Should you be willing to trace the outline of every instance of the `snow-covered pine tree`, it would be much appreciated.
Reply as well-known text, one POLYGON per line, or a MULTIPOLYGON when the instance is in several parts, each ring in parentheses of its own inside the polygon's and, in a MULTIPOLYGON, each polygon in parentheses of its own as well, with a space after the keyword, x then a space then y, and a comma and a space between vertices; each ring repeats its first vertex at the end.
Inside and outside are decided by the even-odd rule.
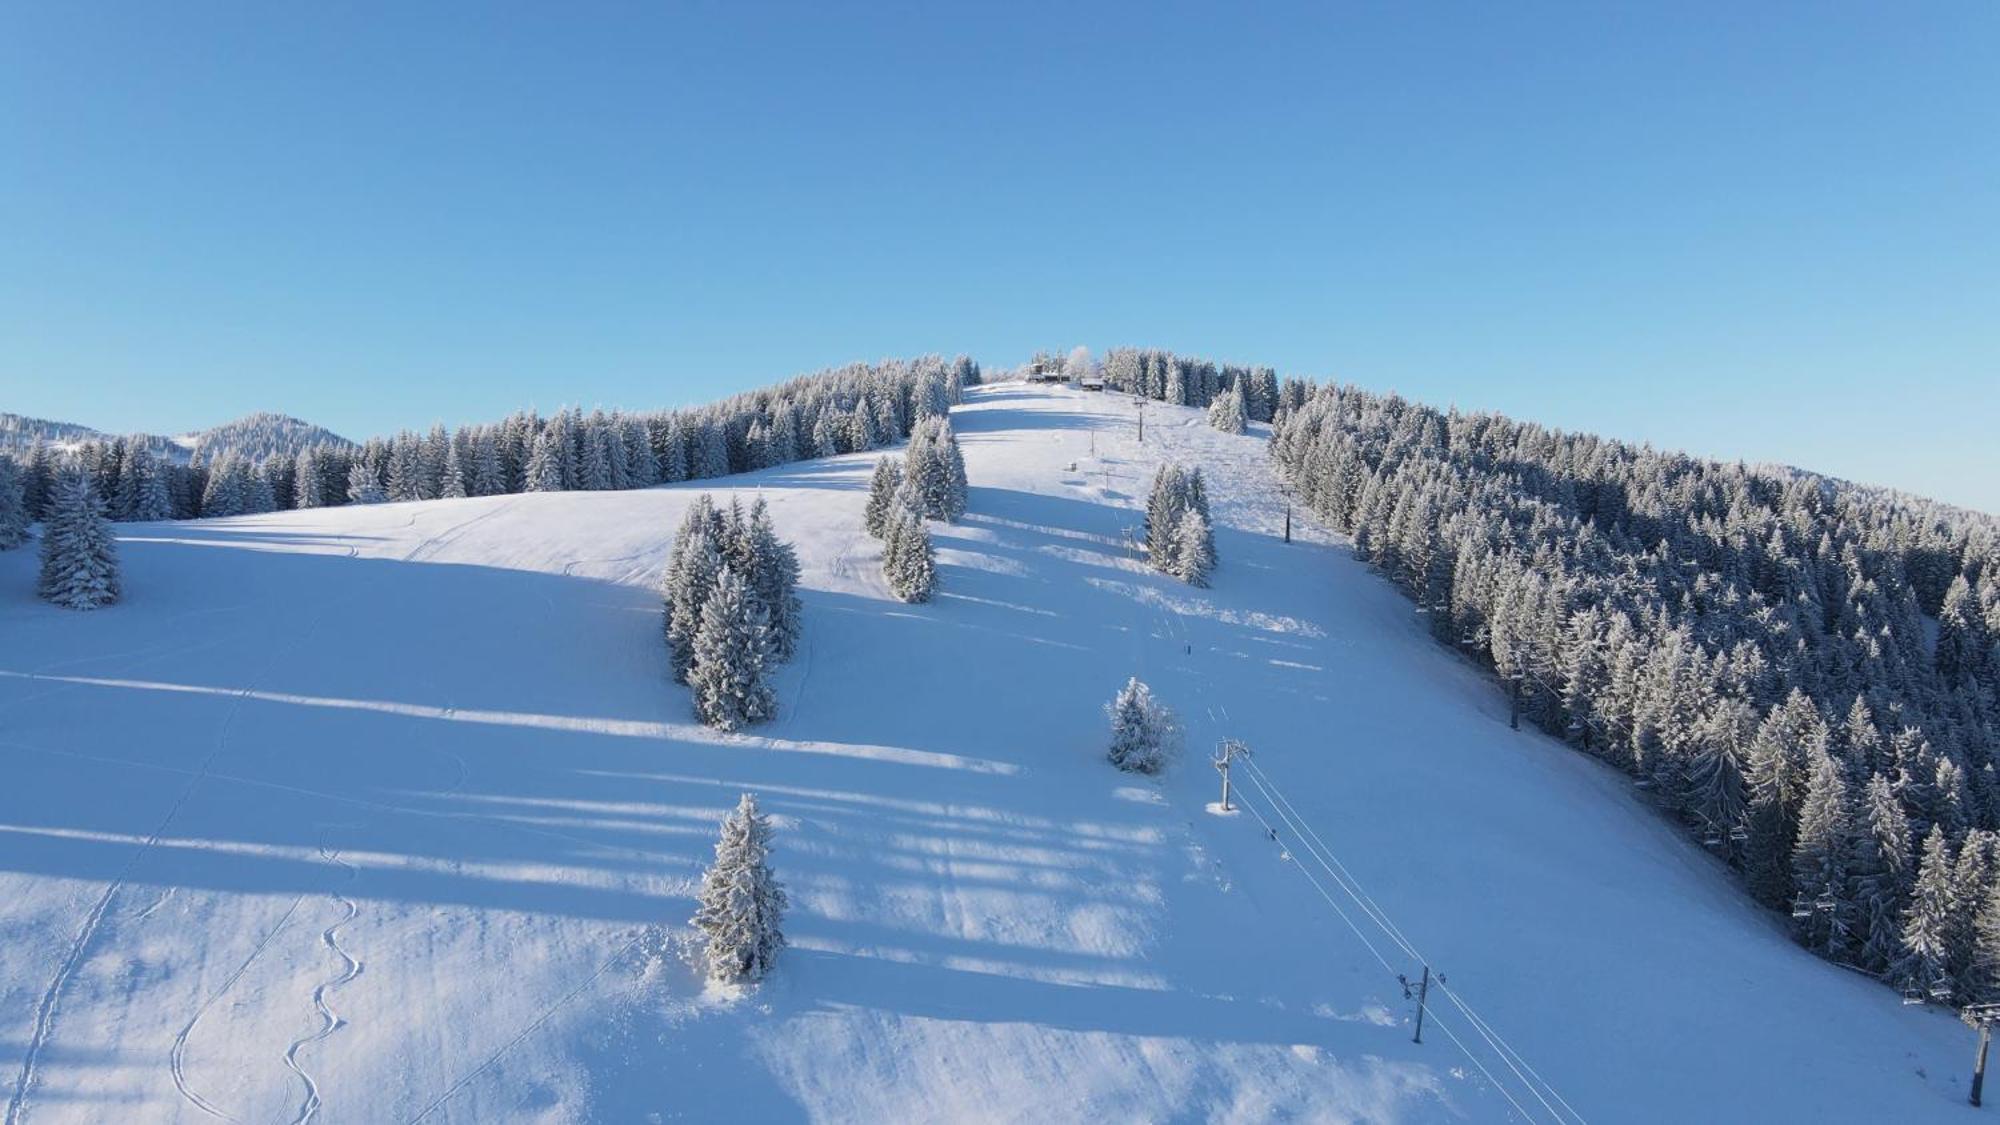
POLYGON ((58 473, 53 487, 49 513, 43 528, 38 596, 64 608, 88 610, 116 602, 122 592, 114 538, 88 474, 81 466, 70 466, 58 473))
POLYGON ((1911 896, 1903 917, 1902 954, 1892 971, 1892 980, 1908 994, 1945 1004, 1953 999, 1952 963, 1962 953, 1952 945, 1960 907, 1954 882, 1949 844, 1941 827, 1934 827, 1926 839, 1911 896))
POLYGON ((795 552, 790 544, 778 538, 765 500, 761 496, 754 501, 742 534, 743 552, 747 561, 746 579, 768 614, 772 659, 780 662, 789 660, 794 653, 802 630, 802 606, 796 592, 800 569, 795 552))
POLYGON ((21 473, 11 456, 0 452, 0 550, 8 550, 19 546, 27 539, 29 521, 21 473))
POLYGON ((1242 380, 1238 380, 1228 391, 1217 396, 1208 408, 1208 419, 1212 427, 1224 433, 1240 435, 1247 431, 1247 410, 1242 380))
POLYGON ((734 811, 722 823, 713 864, 704 875, 692 924, 705 936, 704 959, 708 978, 719 983, 756 982, 769 973, 784 942, 782 920, 788 897, 769 867, 771 825, 752 794, 744 793, 734 811))
POLYGON ((174 514, 168 481, 170 467, 155 457, 142 445, 134 449, 135 456, 128 466, 128 475, 136 479, 131 517, 140 522, 152 522, 172 519, 174 514))
POLYGON ((864 512, 864 526, 869 534, 878 539, 885 539, 890 528, 889 520, 895 496, 903 478, 901 463, 897 458, 887 456, 878 459, 870 483, 870 493, 864 512))
POLYGON ((927 602, 935 589, 936 577, 934 548, 922 516, 907 506, 900 505, 891 513, 884 559, 884 577, 891 591, 898 599, 907 603, 927 602))
POLYGON ((293 494, 295 507, 301 509, 316 508, 324 505, 326 492, 323 461, 316 446, 303 450, 296 461, 293 494))
POLYGON ((457 443, 447 440, 440 473, 440 484, 439 497, 444 498, 467 498, 466 478, 457 443))
POLYGON ((1212 530, 1206 517, 1200 509, 1191 506, 1182 513, 1174 538, 1169 573, 1193 586, 1206 587, 1207 579, 1215 564, 1215 556, 1212 530))
POLYGON ((474 440, 470 490, 471 494, 477 496, 501 495, 507 491, 506 476, 496 440, 490 428, 482 428, 474 440))
POLYGON ((692 663, 686 677, 692 690, 696 714, 705 724, 729 732, 770 718, 775 712, 775 698, 766 679, 771 659, 768 623, 764 607, 740 576, 725 564, 716 577, 714 587, 701 611, 701 623, 694 639, 692 663))
POLYGON ((1184 471, 1178 464, 1168 463, 1157 467, 1149 495, 1144 526, 1149 562, 1154 568, 1164 571, 1170 569, 1174 557, 1175 533, 1179 527, 1180 515, 1188 506, 1184 471))
POLYGON ((673 680, 685 684, 694 659, 696 638, 701 626, 703 609, 708 603, 718 576, 724 565, 709 521, 705 520, 689 528, 686 540, 677 546, 670 560, 665 589, 665 634, 669 649, 673 680))
POLYGON ((1855 817, 1852 872, 1861 940, 1856 963, 1877 975, 1883 975, 1901 958, 1902 914, 1909 883, 1910 841, 1908 820, 1886 777, 1873 774, 1863 791, 1860 815, 1855 817))
POLYGON ((352 460, 349 470, 346 495, 351 504, 375 504, 387 502, 387 493, 374 471, 365 459, 357 457, 352 460))
POLYGON ((552 436, 547 429, 535 437, 532 451, 524 471, 524 489, 530 492, 550 492, 563 490, 561 461, 552 436))
POLYGON ((1815 763, 1800 815, 1793 855, 1794 931, 1799 943, 1831 959, 1841 960, 1850 955, 1856 923, 1849 885, 1849 847, 1851 839, 1847 790, 1842 771, 1831 755, 1821 753, 1815 763))
POLYGON ((1177 740, 1178 725, 1171 711, 1155 698, 1148 686, 1133 676, 1105 709, 1111 724, 1111 737, 1107 752, 1107 759, 1121 770, 1152 774, 1164 768, 1177 740))

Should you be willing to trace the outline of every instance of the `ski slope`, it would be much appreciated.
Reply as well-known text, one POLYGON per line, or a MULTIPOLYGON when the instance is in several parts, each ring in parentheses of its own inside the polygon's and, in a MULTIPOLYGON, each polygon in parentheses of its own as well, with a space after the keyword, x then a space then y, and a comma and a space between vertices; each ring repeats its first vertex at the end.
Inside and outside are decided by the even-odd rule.
POLYGON ((0 1080, 14 1121, 446 1122, 711 1120, 1924 1121, 1962 1114, 1972 1038, 1953 1020, 1798 951, 1711 860, 1634 800, 1620 778, 1540 735, 1507 729, 1502 695, 1423 633, 1407 602, 1301 517, 1291 545, 1260 438, 1218 435, 1189 411, 1148 404, 1143 447, 1124 397, 1006 385, 975 389, 954 413, 973 488, 964 522, 935 527, 941 595, 924 607, 892 602, 860 520, 871 456, 837 457, 694 486, 383 505, 121 528, 126 602, 83 615, 34 602, 32 550, 0 556, 0 1080), (765 499, 805 565, 806 643, 779 679, 780 718, 744 737, 703 730, 667 674, 655 584, 680 512, 701 491, 765 499), (708 990, 676 956, 717 821, 747 788, 775 815, 791 942, 775 978, 744 996, 708 990), (1206 592, 1146 572, 1128 548, 1154 464, 1165 455, 1201 464, 1210 478, 1221 567, 1206 592), (1135 673, 1183 716, 1188 751, 1161 780, 1123 776, 1102 763, 1103 703, 1135 673), (1255 749, 1236 781, 1244 812, 1217 816, 1209 750, 1227 735, 1255 749), (1418 975, 1417 953, 1446 975, 1419 1046, 1395 971, 1418 975))

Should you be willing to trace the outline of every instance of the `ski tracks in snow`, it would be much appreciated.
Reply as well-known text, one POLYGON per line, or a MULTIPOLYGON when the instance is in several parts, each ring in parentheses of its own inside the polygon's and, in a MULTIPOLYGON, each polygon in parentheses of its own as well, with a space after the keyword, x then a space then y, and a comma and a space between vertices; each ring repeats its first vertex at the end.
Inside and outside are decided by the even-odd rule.
MULTIPOLYGON (((321 931, 320 942, 342 962, 340 974, 322 982, 312 990, 312 1002, 322 1025, 312 1033, 293 1040, 285 1052, 284 1062, 300 1079, 306 1089, 297 1114, 290 1125, 306 1125, 317 1113, 323 1104, 318 1081, 299 1062, 299 1053, 305 1046, 324 1040, 346 1023, 327 1001, 328 993, 356 979, 363 971, 363 963, 339 944, 339 931, 359 915, 359 904, 336 889, 333 897, 342 909, 342 916, 321 931)), ((344 881, 351 884, 358 878, 359 868, 342 858, 339 851, 330 846, 331 827, 357 827, 353 825, 330 826, 319 848, 322 859, 345 870, 344 881)))

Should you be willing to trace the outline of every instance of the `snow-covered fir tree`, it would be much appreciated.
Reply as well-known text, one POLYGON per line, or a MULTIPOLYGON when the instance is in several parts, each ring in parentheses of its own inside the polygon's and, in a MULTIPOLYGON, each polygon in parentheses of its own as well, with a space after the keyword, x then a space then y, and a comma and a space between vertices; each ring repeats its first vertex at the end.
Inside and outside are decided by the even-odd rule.
POLYGON ((351 504, 376 504, 385 502, 388 498, 386 491, 376 475, 375 469, 362 459, 357 458, 350 465, 347 484, 347 498, 351 504))
POLYGON ((439 498, 464 498, 468 496, 465 473, 456 443, 447 442, 440 473, 439 498))
POLYGON ((1224 433, 1239 435, 1246 432, 1248 417, 1243 384, 1239 382, 1228 391, 1215 398, 1208 408, 1208 420, 1214 428, 1224 433))
POLYGON ((524 489, 530 492, 547 492, 560 491, 564 489, 560 458, 555 445, 555 439, 550 432, 546 431, 536 437, 530 457, 524 469, 524 489))
POLYGON ((1215 564, 1215 555, 1212 530, 1207 518, 1199 508, 1191 506, 1182 512, 1174 537, 1168 573, 1193 586, 1204 587, 1208 584, 1207 579, 1215 564))
POLYGON ((66 468, 57 474, 42 534, 38 596, 64 608, 87 610, 109 605, 120 598, 121 584, 115 541, 89 475, 80 464, 66 468))
POLYGON ((1909 995, 1949 1004, 1954 994, 1951 966, 1961 951, 1953 946, 1961 906, 1953 877, 1950 847, 1942 827, 1934 827, 1926 838, 1911 896, 1903 918, 1901 955, 1892 971, 1892 978, 1909 995))
POLYGON ((871 536, 878 539, 885 539, 890 528, 890 517, 897 490, 902 485, 903 475, 900 461, 893 457, 883 457, 877 460, 870 482, 869 498, 864 510, 864 527, 871 536))
POLYGON ((1204 584, 1216 561, 1205 483, 1199 469, 1169 463, 1157 468, 1149 497, 1145 525, 1148 560, 1157 569, 1199 586, 1204 584))
POLYGON ((1178 723, 1171 711, 1154 696, 1149 686, 1133 676, 1105 708, 1111 725, 1111 737, 1107 752, 1108 761, 1122 770, 1152 774, 1164 768, 1178 741, 1178 723))
POLYGON ((904 458, 903 475, 912 482, 924 517, 954 522, 963 514, 967 503, 968 487, 963 457, 948 419, 940 415, 934 415, 919 422, 913 432, 904 458))
POLYGON ((669 650, 673 679, 684 684, 694 660, 696 638, 701 626, 703 612, 710 599, 724 562, 716 541, 716 530, 705 521, 694 528, 670 559, 664 594, 665 608, 665 635, 669 650))
POLYGON ((30 523, 21 473, 11 456, 0 454, 0 550, 8 550, 19 546, 26 540, 30 523))
POLYGON ((885 580, 894 596, 907 603, 927 602, 935 590, 936 568, 933 544, 922 516, 906 503, 896 505, 890 514, 885 539, 883 571, 885 580))
POLYGON ((736 809, 723 820, 713 863, 704 874, 692 923, 704 936, 703 958, 708 978, 719 983, 753 983, 768 975, 785 943, 782 924, 788 897, 770 868, 772 826, 751 793, 744 793, 736 809))
POLYGON ((697 716, 706 724, 727 732, 769 719, 776 711, 775 699, 767 679, 772 659, 766 609, 740 576, 725 563, 716 577, 713 589, 702 608, 700 625, 694 637, 692 659, 687 674, 697 716))
POLYGON ((753 503, 738 532, 741 542, 738 552, 744 560, 744 573, 753 593, 768 613, 771 656, 774 661, 787 661, 793 656, 803 628, 803 608, 796 591, 801 571, 793 546, 778 537, 765 500, 760 496, 753 503))

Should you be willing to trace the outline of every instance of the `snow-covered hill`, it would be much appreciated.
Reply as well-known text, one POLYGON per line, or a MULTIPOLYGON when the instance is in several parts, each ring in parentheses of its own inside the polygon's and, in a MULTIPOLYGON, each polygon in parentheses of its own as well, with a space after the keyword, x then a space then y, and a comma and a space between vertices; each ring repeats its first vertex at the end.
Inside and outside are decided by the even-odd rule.
POLYGON ((1281 541, 1283 501, 1257 438, 1218 435, 1188 411, 1149 405, 1142 448, 1127 398, 1006 385, 977 389, 955 413, 973 487, 967 519, 935 530, 943 581, 937 602, 911 608, 888 599, 860 518, 870 457, 838 457, 704 484, 716 494, 762 494, 805 564, 806 643, 780 680, 781 717, 744 738, 705 731, 668 678, 654 584, 678 516, 700 487, 425 502, 122 528, 127 601, 99 613, 71 614, 33 602, 30 553, 0 554, 0 1069, 11 1121, 1231 1120, 1918 1121, 1961 1114, 1972 1041, 1957 1023, 1804 953, 1608 771, 1537 734, 1509 731, 1500 694, 1428 639, 1400 597, 1312 527, 1281 541), (680 940, 716 822, 747 788, 779 819, 776 862, 794 901, 781 971, 747 997, 714 995, 655 944, 680 940), (1221 567, 1206 592, 1146 572, 1127 546, 1154 463, 1171 454, 1209 473, 1221 567), (1183 715, 1189 750, 1159 782, 1120 775, 1102 763, 1103 703, 1134 673, 1183 715), (1257 754, 1237 779, 1247 812, 1217 817, 1208 750, 1227 735, 1257 754), (1419 1046, 1394 972, 1419 973, 1409 946, 1447 976, 1419 1046), (1366 892, 1359 906, 1315 855, 1366 892))
MULTIPOLYGON (((281 414, 258 412, 207 429, 173 437, 137 434, 154 456, 183 465, 196 455, 211 461, 225 453, 257 459, 276 453, 295 454, 315 444, 350 445, 348 440, 317 425, 281 414)), ((81 425, 0 413, 0 451, 22 455, 38 440, 66 449, 85 442, 111 442, 120 437, 81 425)))

